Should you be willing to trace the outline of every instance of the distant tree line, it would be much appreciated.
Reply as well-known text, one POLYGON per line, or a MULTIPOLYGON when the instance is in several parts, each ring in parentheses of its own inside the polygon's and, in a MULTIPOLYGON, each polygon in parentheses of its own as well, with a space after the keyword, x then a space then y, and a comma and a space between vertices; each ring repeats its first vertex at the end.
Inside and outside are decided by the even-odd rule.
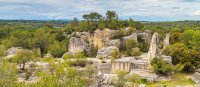
POLYGON ((82 17, 84 20, 79 21, 77 18, 74 18, 71 23, 67 25, 67 31, 70 33, 74 31, 88 31, 92 32, 97 29, 101 29, 108 28, 114 30, 115 30, 126 27, 133 27, 139 29, 141 29, 143 26, 144 25, 139 22, 137 22, 131 19, 123 20, 118 18, 118 14, 114 11, 107 11, 105 17, 98 13, 97 12, 93 12, 88 14, 84 14, 82 17))

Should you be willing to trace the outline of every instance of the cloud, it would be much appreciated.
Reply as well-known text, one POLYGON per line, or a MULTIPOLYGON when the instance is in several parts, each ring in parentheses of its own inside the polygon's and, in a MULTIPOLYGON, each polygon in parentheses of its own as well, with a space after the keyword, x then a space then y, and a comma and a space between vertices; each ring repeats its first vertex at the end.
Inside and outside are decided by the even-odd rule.
POLYGON ((200 10, 197 10, 193 12, 193 16, 194 15, 200 16, 200 10))
POLYGON ((6 18, 23 19, 29 19, 34 18, 43 19, 47 18, 48 19, 71 19, 75 17, 81 18, 81 15, 86 13, 93 12, 98 12, 104 15, 107 10, 112 10, 117 12, 121 18, 127 18, 131 17, 140 20, 146 20, 150 19, 153 20, 161 19, 165 20, 169 19, 172 20, 176 18, 180 20, 188 19, 187 15, 191 17, 191 19, 200 19, 200 17, 198 17, 199 13, 200 6, 200 1, 196 0, 0 0, 0 19, 6 18))

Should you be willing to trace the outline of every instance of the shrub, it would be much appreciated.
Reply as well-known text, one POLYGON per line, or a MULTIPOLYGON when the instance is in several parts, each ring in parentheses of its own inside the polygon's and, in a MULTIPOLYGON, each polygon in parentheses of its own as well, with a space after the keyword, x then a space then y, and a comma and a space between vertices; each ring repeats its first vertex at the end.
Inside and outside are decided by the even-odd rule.
POLYGON ((77 66, 84 67, 87 65, 87 60, 81 59, 76 59, 76 60, 71 62, 72 67, 73 66, 77 66))
POLYGON ((54 58, 48 57, 50 58, 44 58, 40 61, 45 62, 49 62, 56 61, 56 59, 54 58))
POLYGON ((73 58, 85 58, 85 54, 83 52, 79 52, 75 54, 74 54, 73 58))
POLYGON ((102 60, 102 63, 106 63, 106 61, 104 60, 102 60))
POLYGON ((73 57, 70 53, 66 53, 65 55, 64 53, 63 59, 68 59, 73 57))

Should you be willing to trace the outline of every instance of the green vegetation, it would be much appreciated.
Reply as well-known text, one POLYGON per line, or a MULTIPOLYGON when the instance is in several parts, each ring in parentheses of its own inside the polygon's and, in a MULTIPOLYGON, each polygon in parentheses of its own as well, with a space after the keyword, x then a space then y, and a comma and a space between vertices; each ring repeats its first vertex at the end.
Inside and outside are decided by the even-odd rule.
POLYGON ((147 87, 156 87, 161 85, 166 86, 174 86, 178 85, 183 86, 194 86, 195 83, 190 79, 185 76, 188 76, 188 74, 179 73, 175 73, 177 74, 173 75, 172 80, 168 81, 164 81, 152 83, 143 83, 147 85, 147 87))
MULTIPOLYGON (((70 33, 74 32, 75 31, 88 31, 92 32, 97 29, 101 29, 108 28, 114 30, 115 30, 126 27, 132 27, 137 29, 138 30, 142 28, 144 26, 139 22, 133 21, 132 19, 124 20, 120 20, 118 17, 117 13, 114 11, 107 11, 106 14, 106 16, 104 17, 100 14, 96 12, 94 12, 87 14, 85 14, 81 17, 85 20, 81 21, 80 21, 76 18, 75 17, 69 25, 67 25, 67 32, 70 33)), ((124 35, 123 31, 121 31, 119 35, 116 37, 120 37, 124 35)), ((134 29, 133 29, 130 31, 134 31, 134 29)))
POLYGON ((191 71, 200 67, 199 64, 200 64, 199 60, 200 62, 200 58, 199 54, 200 56, 199 52, 194 50, 190 49, 182 43, 178 43, 174 44, 168 47, 164 50, 164 53, 171 56, 172 58, 172 63, 174 64, 178 64, 180 63, 184 65, 184 71, 191 71))
POLYGON ((183 70, 182 69, 184 68, 184 65, 178 64, 175 66, 173 65, 168 63, 160 58, 154 58, 151 62, 151 64, 155 72, 155 73, 159 74, 170 75, 175 72, 179 72, 183 70))
POLYGON ((139 48, 132 48, 132 50, 131 55, 135 57, 137 60, 137 56, 140 56, 142 53, 139 48))
POLYGON ((125 83, 125 75, 128 73, 125 71, 118 71, 117 74, 118 74, 118 78, 116 83, 115 84, 116 87, 124 87, 125 83))
POLYGON ((0 86, 3 87, 13 87, 17 85, 17 81, 16 76, 17 70, 15 66, 13 65, 15 64, 10 64, 9 62, 5 61, 1 61, 0 66, 0 75, 1 77, 0 82, 0 86))
POLYGON ((115 48, 111 54, 111 61, 114 62, 116 58, 117 59, 120 58, 120 52, 118 48, 116 48, 116 50, 115 48))
MULTIPOLYGON (((89 13, 82 16, 83 20, 75 18, 71 21, 25 21, 21 20, 7 21, 0 21, 0 87, 67 87, 86 87, 95 80, 97 72, 96 68, 91 61, 88 61, 84 58, 89 57, 95 57, 97 52, 97 47, 91 47, 91 52, 88 53, 84 52, 79 52, 75 54, 70 54, 66 53, 68 49, 69 38, 67 36, 75 32, 87 31, 91 33, 98 29, 102 30, 106 28, 113 30, 119 30, 118 34, 111 39, 118 39, 131 34, 134 32, 152 32, 150 33, 158 32, 162 41, 166 34, 167 33, 171 32, 170 43, 171 45, 167 47, 163 50, 163 53, 172 57, 172 65, 158 58, 153 59, 151 62, 152 67, 158 75, 171 75, 173 80, 169 81, 150 83, 143 79, 138 75, 131 75, 128 79, 124 76, 128 73, 124 71, 118 71, 118 78, 114 84, 118 87, 123 87, 126 81, 134 83, 143 83, 150 87, 155 86, 161 84, 165 86, 184 85, 193 85, 194 83, 189 79, 185 77, 185 74, 179 72, 182 71, 192 71, 196 69, 200 68, 200 21, 189 21, 167 22, 138 22, 131 19, 122 19, 118 18, 118 14, 113 11, 107 11, 104 16, 96 12, 89 13), (28 80, 34 73, 41 78, 39 82, 28 84, 17 82, 17 75, 21 74, 25 74, 25 79, 28 80), (14 57, 14 58, 8 61, 3 59, 6 54, 6 49, 12 47, 21 47, 27 50, 20 50, 14 57), (34 64, 30 65, 29 69, 25 69, 25 66, 29 61, 34 62, 42 62, 49 63, 49 70, 45 70, 43 71, 42 67, 35 67, 38 65, 34 64), (52 54, 53 58, 41 58, 46 54, 52 54), (61 58, 63 56, 63 62, 57 60, 56 58, 61 58), (16 65, 20 65, 20 69, 17 69, 16 65), (128 32, 123 28, 129 28, 128 32), (86 70, 79 70, 79 68, 83 68, 86 70)), ((137 43, 134 39, 130 39, 124 42, 123 43, 124 47, 115 50, 111 53, 112 59, 112 63, 117 58, 119 58, 123 52, 125 56, 135 56, 136 58, 142 54, 142 52, 147 52, 149 48, 149 43, 139 36, 137 43)), ((107 62, 100 57, 102 64, 107 62)))
POLYGON ((128 39, 125 43, 125 48, 127 55, 131 56, 132 49, 136 47, 137 47, 137 42, 133 39, 128 39))
POLYGON ((27 62, 33 60, 33 55, 32 51, 28 50, 19 50, 12 60, 13 61, 19 64, 20 64, 20 69, 24 70, 25 68, 26 61, 27 62))

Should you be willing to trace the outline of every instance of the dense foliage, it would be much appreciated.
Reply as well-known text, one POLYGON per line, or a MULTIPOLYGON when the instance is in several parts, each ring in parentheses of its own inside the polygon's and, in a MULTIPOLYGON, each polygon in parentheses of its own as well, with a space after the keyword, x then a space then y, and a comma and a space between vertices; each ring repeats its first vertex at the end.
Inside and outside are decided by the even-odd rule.
POLYGON ((200 53, 197 51, 190 49, 182 43, 178 43, 174 44, 166 48, 164 51, 165 54, 172 56, 172 63, 174 64, 178 64, 180 63, 185 65, 184 68, 185 71, 190 71, 196 69, 200 67, 199 64, 200 66, 200 53))

